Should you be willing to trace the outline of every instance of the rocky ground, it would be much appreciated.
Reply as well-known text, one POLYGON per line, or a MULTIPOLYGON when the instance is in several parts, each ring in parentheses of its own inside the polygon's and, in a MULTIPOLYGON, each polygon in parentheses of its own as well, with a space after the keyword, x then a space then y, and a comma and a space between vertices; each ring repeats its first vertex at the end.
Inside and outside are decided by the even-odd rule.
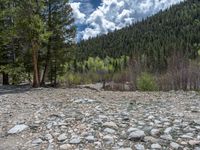
POLYGON ((97 91, 89 89, 54 89, 50 88, 32 89, 28 87, 17 88, 1 87, 0 92, 0 150, 90 150, 141 150, 154 149, 169 150, 173 149, 194 150, 200 150, 200 94, 197 92, 154 92, 150 93, 132 92, 117 92, 97 91))

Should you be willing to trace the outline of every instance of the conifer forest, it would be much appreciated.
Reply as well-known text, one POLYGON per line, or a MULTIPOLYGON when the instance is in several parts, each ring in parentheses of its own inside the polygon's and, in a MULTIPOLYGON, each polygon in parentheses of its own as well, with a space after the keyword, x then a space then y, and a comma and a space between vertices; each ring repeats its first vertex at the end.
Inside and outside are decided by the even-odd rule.
POLYGON ((173 6, 154 15, 138 21, 129 26, 104 35, 99 35, 96 37, 76 42, 75 36, 77 31, 74 21, 72 9, 67 0, 55 1, 57 0, 23 1, 1 0, 0 5, 1 9, 0 14, 0 71, 2 75, 2 82, 4 85, 11 84, 19 84, 25 82, 29 83, 34 87, 38 87, 47 85, 56 86, 63 85, 67 86, 81 84, 85 84, 101 82, 119 82, 122 84, 129 82, 132 90, 139 89, 137 82, 144 73, 154 81, 158 89, 162 90, 181 89, 199 89, 200 85, 199 72, 200 36, 200 4, 198 0, 188 0, 173 6))

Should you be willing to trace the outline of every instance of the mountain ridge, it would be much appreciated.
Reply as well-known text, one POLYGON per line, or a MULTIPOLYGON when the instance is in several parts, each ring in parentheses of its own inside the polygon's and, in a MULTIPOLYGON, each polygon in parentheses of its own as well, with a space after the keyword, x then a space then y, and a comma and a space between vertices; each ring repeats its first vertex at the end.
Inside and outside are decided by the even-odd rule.
POLYGON ((77 44, 76 50, 76 54, 77 58, 83 60, 89 57, 99 57, 103 58, 107 56, 114 57, 119 57, 123 55, 129 55, 127 56, 136 55, 144 55, 149 58, 149 62, 161 64, 161 68, 166 62, 168 57, 175 51, 183 53, 187 55, 192 58, 197 55, 197 51, 195 45, 200 43, 200 0, 187 0, 171 7, 154 15, 123 29, 90 39, 86 41, 82 41, 77 44))

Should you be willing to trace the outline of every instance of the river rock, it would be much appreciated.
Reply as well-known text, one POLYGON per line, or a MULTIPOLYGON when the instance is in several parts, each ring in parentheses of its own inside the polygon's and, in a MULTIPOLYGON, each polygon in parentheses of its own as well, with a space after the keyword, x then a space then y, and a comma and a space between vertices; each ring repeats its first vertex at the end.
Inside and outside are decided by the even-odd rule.
POLYGON ((145 135, 144 131, 140 130, 136 130, 138 131, 134 131, 129 134, 128 139, 131 140, 143 140, 145 136, 145 135))
POLYGON ((29 127, 27 125, 23 124, 19 125, 16 125, 8 131, 8 134, 16 134, 21 132, 27 129, 29 127))

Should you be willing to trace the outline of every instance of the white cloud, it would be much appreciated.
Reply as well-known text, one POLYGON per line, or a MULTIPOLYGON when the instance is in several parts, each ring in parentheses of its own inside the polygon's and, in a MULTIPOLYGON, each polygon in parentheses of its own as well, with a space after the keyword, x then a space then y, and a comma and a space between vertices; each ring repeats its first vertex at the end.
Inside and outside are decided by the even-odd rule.
POLYGON ((79 38, 80 36, 84 39, 88 39, 90 37, 94 37, 100 34, 105 34, 111 31, 113 31, 117 29, 120 29, 135 22, 136 21, 146 17, 154 14, 159 11, 167 8, 173 4, 180 2, 184 0, 102 0, 102 4, 95 10, 90 14, 85 16, 79 14, 80 11, 81 10, 77 10, 77 6, 74 11, 79 13, 76 17, 78 19, 83 18, 85 17, 84 24, 88 26, 80 33, 79 34, 79 38))
POLYGON ((78 2, 73 2, 75 3, 70 3, 71 6, 73 10, 74 17, 76 20, 76 22, 74 23, 78 24, 82 24, 86 21, 85 20, 86 15, 85 14, 80 12, 80 4, 82 3, 78 2))
MULTIPOLYGON (((94 10, 93 6, 90 1, 92 0, 71 0, 69 1, 71 5, 74 5, 75 2, 75 6, 78 2, 79 7, 78 5, 78 11, 86 15, 87 16, 89 16, 94 10)), ((77 10, 77 9, 75 10, 76 12, 77 10)))

